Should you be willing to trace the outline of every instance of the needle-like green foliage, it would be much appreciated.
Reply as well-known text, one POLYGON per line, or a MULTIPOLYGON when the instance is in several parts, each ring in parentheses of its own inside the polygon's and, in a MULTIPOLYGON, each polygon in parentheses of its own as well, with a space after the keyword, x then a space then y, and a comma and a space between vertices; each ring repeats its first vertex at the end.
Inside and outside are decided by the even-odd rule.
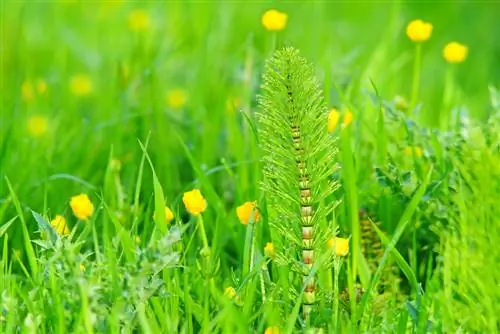
POLYGON ((300 286, 303 291, 303 317, 307 318, 315 301, 316 287, 314 277, 311 273, 318 259, 317 252, 325 247, 326 239, 333 233, 326 233, 327 226, 320 224, 333 209, 334 203, 326 203, 326 198, 336 190, 338 184, 331 177, 335 168, 334 155, 336 151, 335 144, 327 134, 327 110, 324 102, 323 93, 314 74, 313 67, 294 49, 289 47, 278 51, 267 63, 263 77, 262 92, 260 99, 261 110, 258 116, 258 130, 263 153, 264 173, 263 189, 266 195, 270 225, 275 235, 282 238, 276 241, 281 254, 278 258, 282 264, 292 265, 303 277, 300 286))

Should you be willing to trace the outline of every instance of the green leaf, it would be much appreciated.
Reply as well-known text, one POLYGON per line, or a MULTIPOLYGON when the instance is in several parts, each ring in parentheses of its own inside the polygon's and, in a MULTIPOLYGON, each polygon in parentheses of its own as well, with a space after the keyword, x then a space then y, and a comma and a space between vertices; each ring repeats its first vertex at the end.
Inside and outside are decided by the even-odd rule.
POLYGON ((10 220, 4 224, 0 227, 0 238, 5 234, 8 229, 12 224, 18 217, 17 215, 10 220))
POLYGON ((27 223, 24 217, 22 208, 18 198, 7 176, 5 178, 9 191, 17 213, 20 219, 22 224, 21 223, 23 233, 24 245, 28 260, 33 276, 36 277, 38 276, 38 269, 37 258, 33 246, 31 242, 29 231, 27 227, 27 223))
POLYGON ((32 210, 31 211, 31 212, 41 231, 45 232, 50 238, 51 242, 56 242, 57 238, 58 238, 57 234, 54 229, 48 221, 43 217, 39 214, 32 210))

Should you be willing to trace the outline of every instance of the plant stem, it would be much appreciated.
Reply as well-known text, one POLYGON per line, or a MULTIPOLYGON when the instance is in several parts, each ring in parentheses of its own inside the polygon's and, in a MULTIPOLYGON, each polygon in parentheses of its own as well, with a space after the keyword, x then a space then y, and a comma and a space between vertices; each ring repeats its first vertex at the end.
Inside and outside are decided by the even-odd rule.
POLYGON ((208 240, 204 226, 204 224, 203 219, 201 214, 200 213, 197 217, 197 221, 201 239, 202 239, 203 247, 204 250, 209 250, 208 240))
POLYGON ((413 111, 418 101, 418 100, 420 81, 421 56, 422 54, 422 45, 421 43, 417 43, 415 47, 415 53, 413 73, 412 90, 411 98, 410 107, 407 112, 409 112, 413 111))
POLYGON ((341 258, 337 256, 335 256, 334 263, 334 281, 333 294, 334 292, 333 301, 334 323, 334 333, 338 333, 338 320, 339 298, 339 292, 338 279, 341 266, 341 258))

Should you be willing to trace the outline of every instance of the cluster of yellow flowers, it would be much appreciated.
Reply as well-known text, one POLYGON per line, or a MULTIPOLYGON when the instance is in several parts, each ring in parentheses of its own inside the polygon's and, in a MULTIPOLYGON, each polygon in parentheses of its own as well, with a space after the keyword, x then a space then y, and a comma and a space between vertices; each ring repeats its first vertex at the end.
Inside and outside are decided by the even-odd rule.
MULTIPOLYGON (((70 202, 70 206, 72 210, 74 215, 80 220, 86 221, 93 215, 94 211, 94 207, 90 199, 87 194, 80 194, 75 196, 71 197, 70 202)), ((61 215, 56 215, 54 219, 52 219, 50 223, 56 233, 60 236, 67 236, 70 232, 66 219, 61 215)))
POLYGON ((36 95, 41 96, 46 95, 48 88, 47 84, 45 80, 41 78, 39 78, 34 81, 27 80, 22 83, 21 89, 21 93, 23 98, 26 102, 30 102, 34 101, 36 95))
MULTIPOLYGON (((433 28, 432 24, 428 22, 424 22, 423 20, 418 19, 412 21, 408 24, 406 29, 406 33, 409 39, 415 42, 424 42, 430 39, 432 32, 433 28)), ((453 41, 445 45, 443 49, 443 56, 446 61, 453 64, 459 63, 463 62, 466 58, 468 53, 468 48, 467 46, 455 41, 453 41)))
MULTIPOLYGON (((328 120, 327 124, 328 132, 333 132, 336 128, 340 119, 341 114, 337 109, 333 108, 328 115, 328 120)), ((343 118, 342 123, 342 128, 345 128, 350 125, 353 119, 353 114, 350 110, 346 109, 345 109, 343 118)))

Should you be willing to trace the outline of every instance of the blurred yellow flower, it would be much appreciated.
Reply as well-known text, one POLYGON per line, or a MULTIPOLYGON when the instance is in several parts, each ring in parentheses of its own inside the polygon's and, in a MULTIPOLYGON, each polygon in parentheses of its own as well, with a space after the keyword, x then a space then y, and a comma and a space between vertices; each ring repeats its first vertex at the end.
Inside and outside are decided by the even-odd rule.
POLYGON ((51 225, 55 231, 59 236, 64 236, 69 234, 70 232, 69 228, 66 221, 64 217, 60 215, 56 215, 54 219, 50 222, 51 225))
POLYGON ((446 61, 453 64, 462 62, 466 59, 468 52, 468 47, 465 45, 461 44, 457 42, 450 42, 444 47, 443 52, 443 56, 446 61))
POLYGON ((87 96, 91 94, 93 90, 93 85, 91 80, 89 76, 84 74, 78 74, 73 76, 70 80, 70 92, 77 96, 87 96))
POLYGON ((136 31, 145 31, 149 29, 151 24, 150 17, 147 11, 140 9, 136 9, 131 12, 128 17, 128 25, 131 30, 136 31))
POLYGON ((207 203, 205 199, 202 195, 199 189, 194 189, 192 190, 184 193, 182 199, 187 211, 191 214, 194 215, 198 215, 205 211, 207 206, 207 203))
POLYGON ((272 258, 273 258, 277 255, 276 254, 273 243, 269 242, 265 245, 264 249, 264 253, 267 257, 272 258))
POLYGON ((29 133, 32 137, 40 137, 42 136, 48 131, 49 123, 46 117, 41 115, 34 115, 30 117, 29 117, 27 121, 27 129, 29 133))
POLYGON ((227 298, 233 299, 237 294, 236 290, 233 287, 229 286, 230 287, 226 287, 224 291, 224 296, 229 297, 227 298))
POLYGON ((406 33, 409 39, 415 42, 420 42, 427 41, 431 36, 432 31, 433 27, 431 23, 425 22, 419 19, 410 22, 406 29, 406 33))
POLYGON ((423 156, 423 151, 421 147, 417 146, 406 146, 404 150, 404 154, 408 156, 414 156, 419 158, 423 156))
MULTIPOLYGON (((168 224, 174 219, 174 215, 170 208, 166 206, 165 208, 165 212, 166 224, 168 224)), ((155 218, 156 220, 155 216, 155 212, 153 215, 154 220, 155 218)))
POLYGON ((262 24, 265 28, 266 29, 270 31, 279 31, 284 29, 287 23, 287 21, 288 15, 275 9, 270 9, 265 12, 262 16, 261 21, 262 24))
POLYGON ((90 217, 91 217, 94 211, 94 207, 87 194, 81 194, 79 195, 73 196, 70 201, 70 205, 73 212, 76 217, 81 220, 86 220, 90 217))
POLYGON ((279 327, 275 326, 270 327, 266 328, 265 332, 263 333, 266 334, 280 334, 280 332, 279 327))
POLYGON ((329 249, 334 249, 336 256, 345 256, 348 254, 349 250, 349 239, 336 237, 328 240, 327 244, 329 249))
POLYGON ((236 212, 239 219, 241 223, 245 225, 249 223, 251 218, 254 223, 258 222, 260 219, 260 214, 256 206, 256 201, 252 202, 246 202, 242 205, 237 207, 236 212))
POLYGON ((44 95, 46 93, 47 89, 47 84, 44 80, 39 78, 35 82, 35 84, 32 83, 32 81, 26 80, 22 83, 21 90, 22 96, 25 101, 30 102, 34 100, 35 96, 35 91, 40 96, 44 95))
POLYGON ((232 113, 238 109, 241 105, 241 101, 239 97, 229 97, 226 101, 226 111, 230 113, 232 113))
POLYGON ((339 121, 340 117, 340 113, 337 109, 333 108, 330 112, 328 116, 328 132, 330 132, 330 133, 334 131, 339 121))
POLYGON ((167 92, 166 97, 166 102, 169 107, 175 109, 179 109, 183 107, 186 103, 187 101, 187 92, 182 89, 176 88, 178 89, 173 89, 167 92))
POLYGON ((83 264, 80 264, 79 267, 81 272, 85 271, 86 268, 85 267, 83 264))
POLYGON ((409 105, 406 99, 403 97, 399 95, 398 95, 394 97, 394 101, 396 109, 404 111, 408 109, 409 105))
POLYGON ((353 119, 353 113, 350 111, 346 109, 343 119, 343 122, 342 126, 345 127, 349 126, 351 123, 353 119))
POLYGON ((134 238, 134 242, 138 245, 141 243, 141 239, 137 234, 134 238))

